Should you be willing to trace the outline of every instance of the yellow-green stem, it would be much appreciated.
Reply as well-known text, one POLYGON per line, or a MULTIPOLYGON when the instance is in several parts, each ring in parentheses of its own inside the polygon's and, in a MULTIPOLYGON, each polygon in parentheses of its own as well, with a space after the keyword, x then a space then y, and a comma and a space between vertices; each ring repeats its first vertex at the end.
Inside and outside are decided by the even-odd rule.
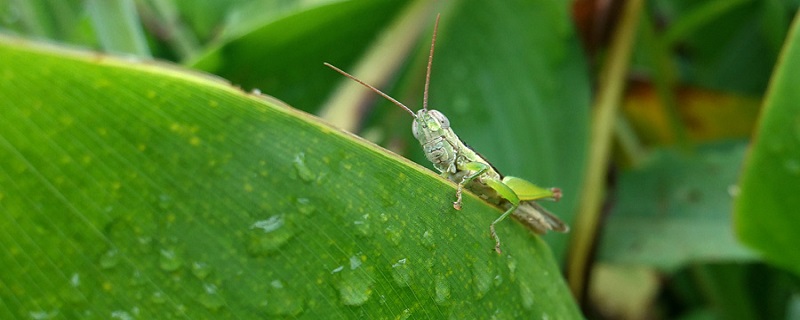
POLYGON ((586 272, 593 244, 596 237, 600 212, 605 193, 605 176, 609 161, 614 123, 625 85, 627 70, 639 20, 642 4, 642 0, 631 0, 627 3, 607 55, 608 58, 599 76, 598 86, 599 90, 593 110, 590 147, 588 159, 589 163, 582 194, 582 199, 575 226, 569 254, 568 269, 568 280, 573 294, 579 299, 583 296, 586 272))

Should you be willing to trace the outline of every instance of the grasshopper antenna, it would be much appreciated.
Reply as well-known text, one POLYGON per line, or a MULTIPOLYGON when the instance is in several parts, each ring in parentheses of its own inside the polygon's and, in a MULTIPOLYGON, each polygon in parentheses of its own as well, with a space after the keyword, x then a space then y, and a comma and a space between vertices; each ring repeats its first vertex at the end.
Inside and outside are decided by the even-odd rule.
POLYGON ((384 93, 378 89, 362 81, 342 70, 324 61, 324 65, 357 82, 366 87, 402 108, 412 115, 412 117, 417 118, 416 114, 409 108, 395 99, 384 93))
POLYGON ((439 22, 440 14, 437 14, 437 17, 435 23, 432 39, 429 57, 427 68, 425 84, 423 98, 423 110, 427 111, 428 103, 428 96, 429 86, 431 71, 432 61, 433 57, 437 31, 439 22))

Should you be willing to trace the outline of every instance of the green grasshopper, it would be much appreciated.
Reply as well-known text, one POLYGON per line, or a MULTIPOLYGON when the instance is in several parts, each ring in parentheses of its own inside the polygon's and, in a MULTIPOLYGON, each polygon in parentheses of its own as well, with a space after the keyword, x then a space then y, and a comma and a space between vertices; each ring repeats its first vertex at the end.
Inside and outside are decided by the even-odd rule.
POLYGON ((437 110, 428 109, 428 91, 439 17, 437 16, 433 34, 427 69, 422 108, 415 113, 408 107, 383 92, 328 63, 323 64, 361 84, 405 110, 413 117, 412 133, 422 146, 426 157, 445 178, 457 184, 456 201, 452 204, 456 210, 460 210, 462 205, 462 190, 466 188, 488 202, 506 210, 502 215, 490 224, 490 234, 496 243, 495 250, 499 255, 501 243, 494 226, 511 215, 531 230, 539 234, 543 234, 550 230, 561 232, 569 232, 568 226, 555 216, 537 204, 534 200, 547 199, 557 201, 561 198, 561 191, 557 188, 546 189, 520 178, 501 175, 493 165, 463 142, 450 127, 450 123, 447 117, 437 110))

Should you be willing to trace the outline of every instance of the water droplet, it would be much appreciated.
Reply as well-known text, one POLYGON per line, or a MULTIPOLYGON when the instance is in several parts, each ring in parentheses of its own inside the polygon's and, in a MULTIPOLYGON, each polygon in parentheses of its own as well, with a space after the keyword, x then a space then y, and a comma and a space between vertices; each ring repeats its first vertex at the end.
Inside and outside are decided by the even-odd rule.
POLYGON ((398 286, 403 287, 407 287, 410 285, 411 277, 411 271, 407 263, 407 258, 399 259, 395 264, 392 265, 392 275, 395 282, 398 286))
POLYGON ((385 237, 392 245, 397 246, 401 244, 402 242, 402 238, 403 238, 401 230, 392 226, 387 226, 384 230, 385 237))
POLYGON ((502 284, 503 280, 502 276, 500 274, 496 274, 493 280, 493 282, 495 287, 498 287, 502 284))
POLYGON ((165 294, 161 291, 157 291, 152 293, 150 300, 154 303, 157 304, 162 304, 166 302, 167 300, 165 294))
POLYGON ((359 219, 354 221, 353 224, 356 230, 357 235, 364 237, 370 236, 371 234, 371 224, 369 218, 369 214, 363 214, 359 219))
POLYGON ((303 302, 305 299, 301 296, 299 296, 296 290, 291 290, 285 286, 283 282, 277 279, 271 281, 267 289, 266 301, 263 304, 267 313, 274 316, 296 316, 303 312, 303 302))
POLYGON ((251 230, 247 250, 251 255, 260 256, 268 255, 275 252, 289 240, 294 236, 294 232, 287 225, 282 215, 275 215, 265 220, 261 220, 254 223, 250 228, 251 230))
POLYGON ((427 230, 423 233, 422 238, 422 245, 429 249, 434 249, 436 245, 435 243, 435 239, 432 230, 427 230))
POLYGON ((517 266, 517 262, 516 260, 513 256, 509 255, 507 257, 507 266, 509 271, 509 275, 510 281, 514 282, 515 281, 517 266))
POLYGON ((795 159, 789 159, 785 160, 784 165, 786 169, 789 173, 793 175, 797 175, 800 174, 800 161, 799 161, 795 159))
POLYGON ((166 194, 160 194, 159 197, 158 205, 160 209, 164 210, 169 209, 172 205, 172 198, 170 195, 166 194))
POLYGON ((450 288, 449 283, 446 278, 444 274, 439 273, 436 274, 434 286, 435 286, 435 298, 434 296, 435 302, 439 305, 444 305, 448 304, 448 300, 450 296, 450 288))
POLYGON ((412 310, 407 308, 403 310, 403 312, 396 318, 399 320, 404 320, 408 319, 412 316, 413 312, 411 311, 412 310))
POLYGON ((727 191, 729 195, 730 196, 734 198, 738 197, 741 192, 740 188, 738 185, 734 184, 728 186, 727 191))
POLYGON ((257 221, 249 228, 254 229, 262 229, 265 233, 269 233, 273 231, 277 230, 284 225, 284 220, 282 215, 276 215, 264 220, 257 221))
POLYGON ((76 272, 71 275, 68 282, 70 286, 63 288, 59 296, 63 297, 63 301, 69 304, 73 307, 85 307, 89 305, 88 297, 91 296, 89 292, 91 289, 87 288, 83 288, 87 290, 82 290, 82 284, 81 275, 76 272))
POLYGON ((115 267, 119 262, 120 258, 118 250, 114 249, 110 249, 100 257, 99 262, 101 269, 109 269, 115 267))
POLYGON ((41 310, 43 311, 32 311, 28 313, 28 315, 31 319, 38 320, 43 320, 52 319, 56 318, 59 314, 60 313, 56 310, 46 311, 41 310))
POLYGON ((310 199, 306 198, 298 198, 296 201, 296 205, 298 209, 299 212, 304 216, 309 216, 315 212, 316 211, 316 207, 311 203, 310 199))
POLYGON ((473 284, 474 292, 478 300, 484 297, 491 287, 494 277, 491 268, 487 262, 483 260, 475 260, 472 264, 473 284))
POLYGON ((122 310, 115 310, 117 311, 112 311, 111 316, 112 319, 127 320, 132 320, 134 319, 132 315, 126 311, 122 310))
POLYGON ((519 286, 520 294, 523 308, 527 310, 531 310, 534 305, 534 296, 533 291, 526 281, 520 281, 519 286))
POLYGON ((305 154, 301 152, 295 155, 295 158, 293 162, 299 178, 306 182, 311 182, 315 180, 315 175, 311 169, 307 165, 305 161, 305 154))
POLYGON ((174 250, 170 249, 161 249, 160 252, 159 262, 159 266, 162 270, 170 272, 178 270, 182 266, 183 262, 177 255, 174 250))
POLYGON ((355 256, 350 257, 350 269, 353 270, 354 270, 360 267, 362 263, 362 262, 358 256, 357 255, 353 255, 355 256))
POLYGON ((71 277, 70 278, 70 284, 72 287, 76 287, 80 286, 81 283, 80 276, 78 273, 73 273, 71 277))
POLYGON ((129 284, 136 287, 144 285, 151 284, 151 280, 144 276, 143 275, 140 270, 134 270, 132 275, 130 276, 129 277, 129 284))
POLYGON ((203 293, 199 295, 197 299, 203 306, 212 311, 217 311, 226 304, 222 296, 220 295, 216 286, 212 284, 205 284, 203 293))
POLYGON ((193 262, 191 266, 191 270, 193 275, 199 279, 205 279, 211 272, 211 268, 207 263, 203 262, 193 262))
POLYGON ((340 298, 342 303, 349 306, 358 306, 363 304, 368 301, 371 295, 374 282, 374 278, 371 274, 370 270, 362 267, 362 261, 356 256, 350 257, 350 269, 334 273, 334 285, 339 292, 340 298))

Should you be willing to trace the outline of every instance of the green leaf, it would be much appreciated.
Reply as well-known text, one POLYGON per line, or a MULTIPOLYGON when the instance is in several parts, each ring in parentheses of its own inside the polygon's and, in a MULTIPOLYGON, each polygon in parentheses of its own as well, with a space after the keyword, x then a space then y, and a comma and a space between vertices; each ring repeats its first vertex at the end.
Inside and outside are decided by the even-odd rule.
POLYGON ((690 262, 737 261, 753 259, 752 253, 737 242, 734 236, 730 213, 733 203, 731 192, 735 185, 745 150, 742 144, 705 146, 690 156, 675 150, 662 150, 657 152, 640 168, 621 173, 619 182, 618 197, 610 214, 601 242, 599 254, 602 260, 615 263, 653 266, 672 271, 690 262))
POLYGON ((800 223, 800 217, 797 213, 800 206, 800 198, 796 197, 800 189, 800 136, 800 104, 800 92, 797 87, 800 76, 796 71, 800 66, 800 23, 797 17, 785 43, 780 62, 776 67, 765 99, 759 126, 750 155, 746 162, 741 180, 741 195, 737 200, 735 209, 736 229, 742 241, 759 251, 766 260, 800 274, 800 252, 796 249, 800 239, 797 228, 800 223))
POLYGON ((139 16, 133 0, 88 0, 86 6, 88 13, 91 17, 94 28, 97 32, 100 44, 104 51, 110 53, 134 55, 147 58, 151 56, 150 51, 147 45, 142 27, 139 21, 139 16))
POLYGON ((144 64, 35 46, 19 40, 0 38, 0 61, 15 62, 0 64, 0 230, 0 318, 54 317, 221 318, 295 317, 312 318, 373 318, 408 317, 431 318, 546 317, 560 320, 580 317, 548 247, 540 239, 510 220, 498 226, 506 254, 495 255, 487 226, 501 211, 467 195, 462 212, 452 209, 454 186, 431 172, 265 96, 247 94, 212 78, 153 63, 144 64))
POLYGON ((677 56, 681 63, 681 72, 685 82, 707 88, 759 95, 764 91, 770 76, 770 70, 775 63, 780 46, 780 40, 788 25, 789 18, 797 7, 781 0, 773 1, 733 0, 698 1, 688 0, 660 0, 652 2, 655 7, 662 7, 659 19, 671 26, 666 30, 665 39, 674 46, 679 44, 681 54, 677 56))

